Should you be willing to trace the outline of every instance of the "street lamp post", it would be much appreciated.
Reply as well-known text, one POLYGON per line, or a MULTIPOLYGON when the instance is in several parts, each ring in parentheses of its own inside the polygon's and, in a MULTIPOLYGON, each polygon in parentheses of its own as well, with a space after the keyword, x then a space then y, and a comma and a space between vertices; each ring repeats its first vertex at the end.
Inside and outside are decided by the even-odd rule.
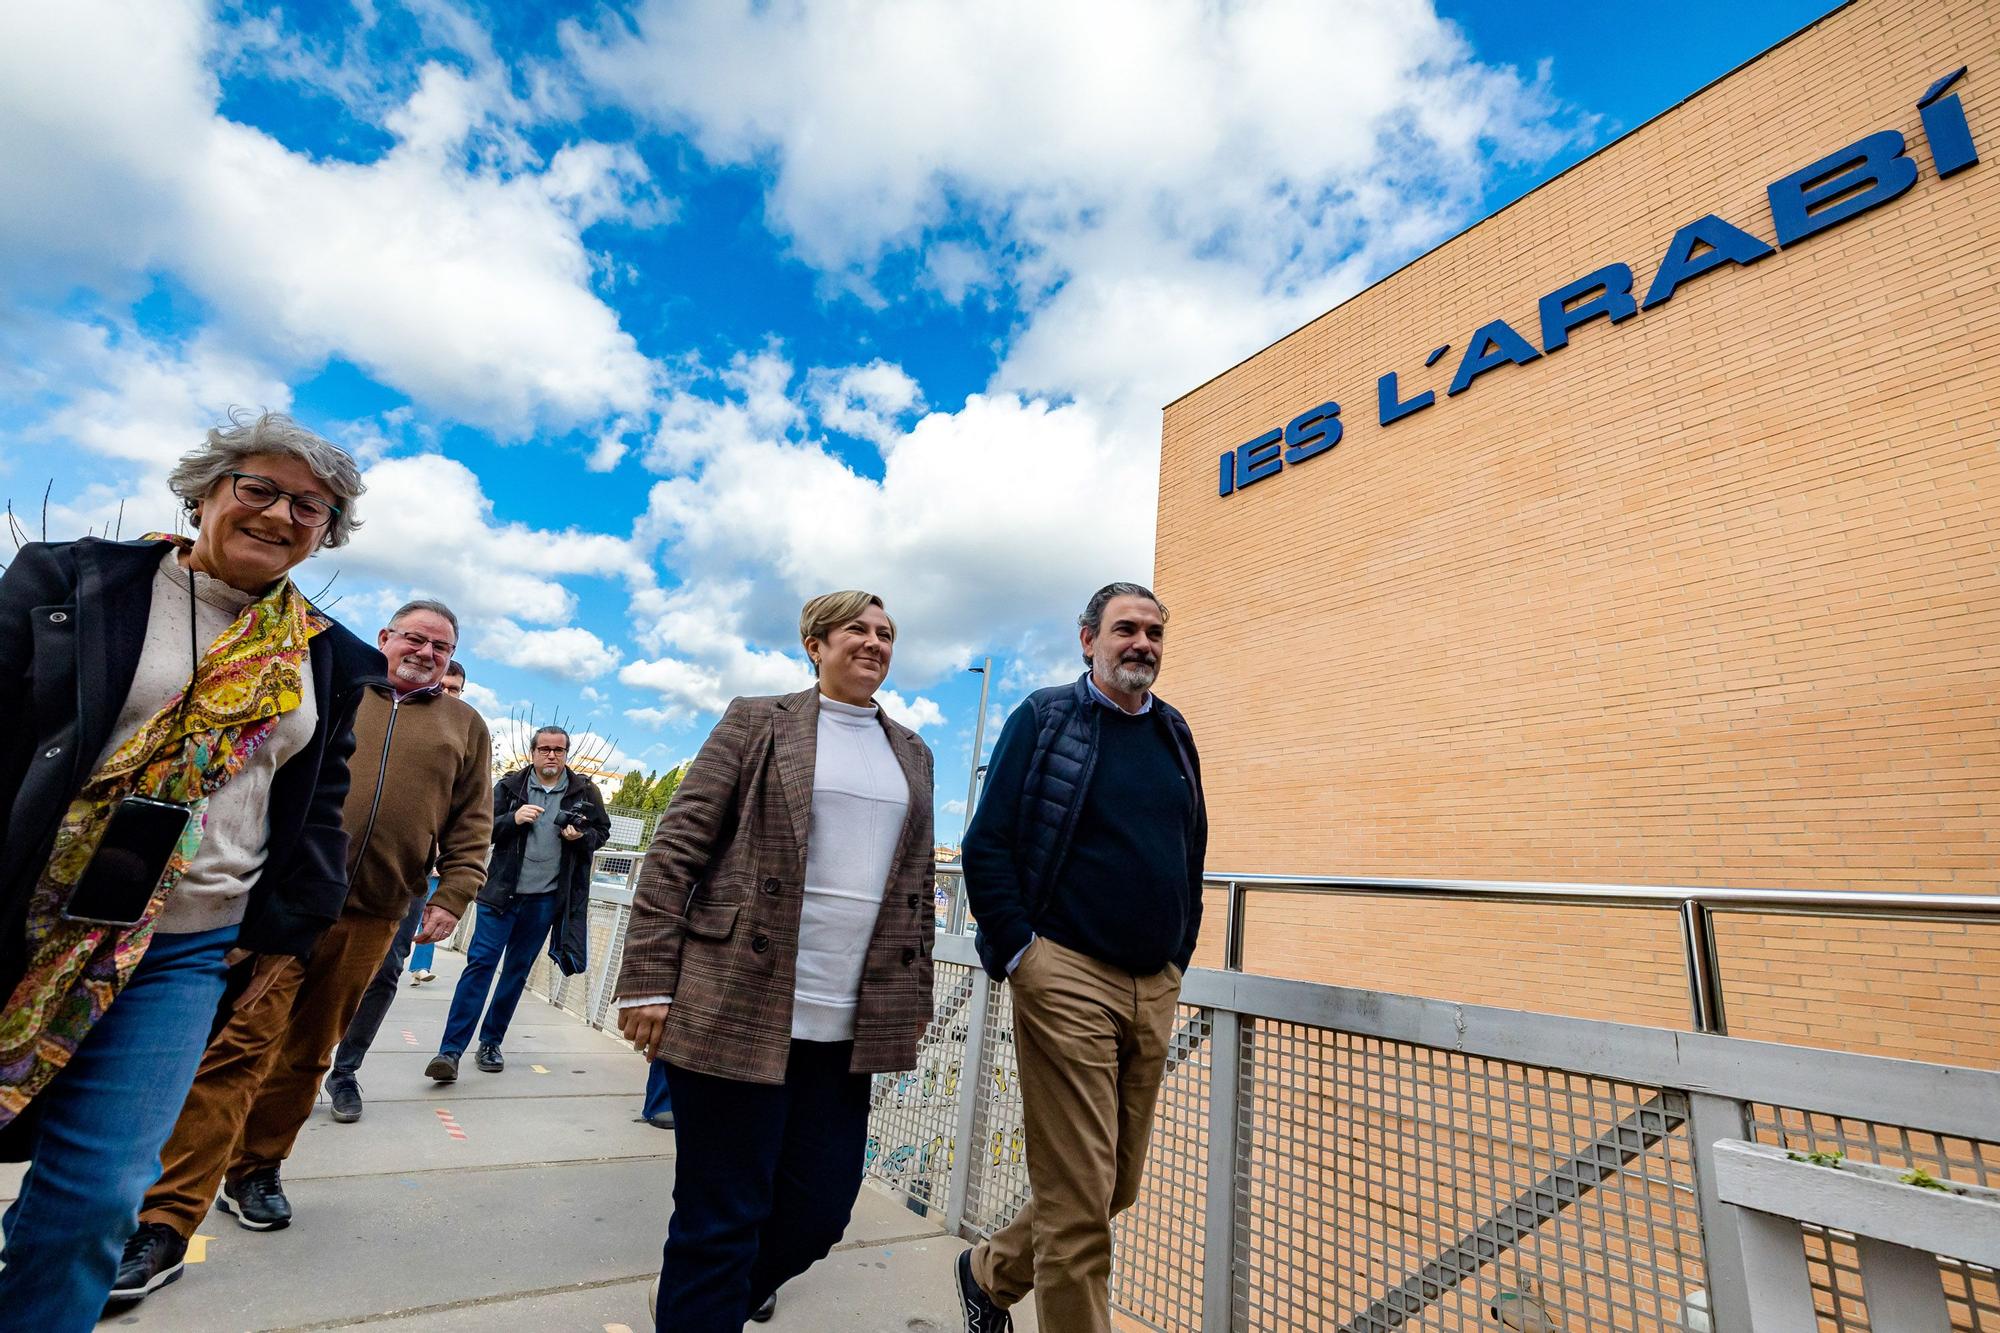
POLYGON ((983 734, 987 708, 988 689, 990 682, 991 656, 986 656, 981 666, 966 669, 981 675, 982 679, 971 757, 968 793, 965 806, 965 824, 968 830, 978 792, 981 753, 983 748, 983 734))

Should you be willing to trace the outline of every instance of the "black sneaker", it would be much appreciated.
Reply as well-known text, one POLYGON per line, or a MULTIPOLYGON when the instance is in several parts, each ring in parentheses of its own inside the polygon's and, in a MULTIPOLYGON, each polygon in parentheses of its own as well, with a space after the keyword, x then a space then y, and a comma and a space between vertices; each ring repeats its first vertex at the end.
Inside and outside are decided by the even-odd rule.
POLYGON ((774 1316, 777 1303, 777 1294, 774 1292, 748 1316, 752 1322, 769 1322, 774 1316))
POLYGON ((253 1172, 234 1183, 225 1183, 218 1205, 224 1212, 233 1214, 241 1227, 255 1231, 269 1231, 287 1228, 292 1220, 292 1209, 282 1189, 278 1167, 268 1167, 253 1172))
POLYGON ((1012 1327, 1010 1314, 993 1302, 974 1277, 971 1266, 971 1250, 966 1250, 959 1255, 956 1266, 958 1290, 967 1333, 1009 1333, 1012 1327))
POLYGON ((486 1042, 479 1045, 476 1052, 476 1065, 482 1072, 501 1072, 504 1068, 504 1059, 500 1048, 496 1043, 486 1042))
POLYGON ((108 1296, 110 1302, 135 1302, 181 1277, 185 1267, 186 1240, 169 1227, 158 1223, 141 1223, 126 1243, 114 1284, 108 1296))
POLYGON ((441 1084, 455 1082, 458 1072, 459 1054, 440 1052, 429 1063, 424 1072, 425 1076, 441 1084))
POLYGON ((362 1117, 363 1105, 357 1080, 351 1075, 335 1074, 327 1080, 326 1087, 331 1099, 331 1116, 334 1121, 340 1123, 354 1123, 362 1117))

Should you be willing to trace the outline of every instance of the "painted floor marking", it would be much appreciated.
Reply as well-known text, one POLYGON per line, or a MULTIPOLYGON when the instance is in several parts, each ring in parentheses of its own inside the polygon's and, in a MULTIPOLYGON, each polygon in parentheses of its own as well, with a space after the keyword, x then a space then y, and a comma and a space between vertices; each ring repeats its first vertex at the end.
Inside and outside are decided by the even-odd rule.
POLYGON ((630 1326, 620 1323, 607 1323, 603 1325, 604 1333, 632 1333, 630 1326))
POLYGON ((415 1047, 419 1044, 417 1038, 413 1032, 407 1029, 402 1031, 402 1036, 408 1046, 415 1047))
POLYGON ((550 1072, 547 1067, 539 1064, 534 1064, 530 1066, 533 1071, 539 1074, 547 1074, 550 1072))
POLYGON ((464 1141, 468 1136, 449 1111, 442 1108, 436 1108, 435 1113, 444 1129, 451 1138, 457 1141, 464 1141))
POLYGON ((185 1255, 185 1262, 192 1263, 205 1263, 207 1247, 211 1238, 197 1233, 189 1238, 185 1255))

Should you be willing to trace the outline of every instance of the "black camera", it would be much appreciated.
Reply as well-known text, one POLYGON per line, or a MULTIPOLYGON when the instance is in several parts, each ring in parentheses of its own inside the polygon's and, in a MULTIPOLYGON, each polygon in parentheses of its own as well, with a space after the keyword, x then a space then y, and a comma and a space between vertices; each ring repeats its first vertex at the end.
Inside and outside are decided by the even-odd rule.
POLYGON ((552 817, 553 826, 559 832, 566 828, 575 828, 580 832, 584 830, 588 822, 583 812, 558 810, 552 817))

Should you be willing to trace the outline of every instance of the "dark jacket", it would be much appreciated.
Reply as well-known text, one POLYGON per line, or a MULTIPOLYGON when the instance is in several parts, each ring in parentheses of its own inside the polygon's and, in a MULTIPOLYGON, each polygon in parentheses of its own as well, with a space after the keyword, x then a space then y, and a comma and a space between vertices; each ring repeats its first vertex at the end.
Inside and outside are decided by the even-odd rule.
MULTIPOLYGON (((1089 787, 1098 754, 1102 705, 1090 694, 1087 672, 1071 684, 1036 690, 1009 719, 999 747, 1009 747, 1009 735, 1033 729, 1024 767, 1002 766, 998 746, 988 787, 964 839, 963 866, 968 901, 979 927, 976 947, 989 974, 1004 981, 1007 963, 1027 945, 1046 911, 1089 787)), ((1171 739, 1194 798, 1194 818, 1188 844, 1186 927, 1182 947, 1172 961, 1185 971, 1199 932, 1208 828, 1195 743, 1185 717, 1156 695, 1152 714, 1171 739)))
MULTIPOLYGON (((819 690, 733 700, 690 767, 660 820, 638 875, 616 995, 621 998, 669 996, 661 1058, 695 1072, 767 1085, 783 1083, 790 1049, 799 937, 817 756, 819 690)), ((864 957, 850 1067, 855 1074, 914 1068, 920 1039, 931 1019, 934 933, 933 757, 917 734, 883 715, 880 720, 910 792, 899 845, 864 957)))
MULTIPOLYGON (((85 540, 25 545, 0 578, 0 726, 0 806, 7 818, 0 844, 0 994, 10 993, 25 965, 25 920, 28 901, 47 860, 59 821, 107 744, 138 667, 165 542, 85 540)), ((266 864, 249 896, 238 944, 255 952, 306 956, 340 913, 347 891, 347 837, 342 826, 354 714, 366 682, 386 677, 382 654, 336 623, 311 639, 309 658, 318 722, 308 745, 278 770, 271 786, 266 864)))
MULTIPOLYGON (((608 840, 611 822, 596 784, 566 768, 567 785, 558 811, 545 811, 541 818, 552 819, 560 813, 581 813, 585 820, 582 836, 562 843, 561 867, 556 892, 561 895, 557 924, 551 935, 549 955, 566 976, 583 972, 588 962, 589 889, 592 854, 608 840)), ((484 907, 503 912, 512 909, 525 851, 525 826, 516 823, 514 812, 528 802, 525 792, 532 767, 525 767, 502 778, 493 788, 492 854, 485 883, 476 899, 484 907)))

